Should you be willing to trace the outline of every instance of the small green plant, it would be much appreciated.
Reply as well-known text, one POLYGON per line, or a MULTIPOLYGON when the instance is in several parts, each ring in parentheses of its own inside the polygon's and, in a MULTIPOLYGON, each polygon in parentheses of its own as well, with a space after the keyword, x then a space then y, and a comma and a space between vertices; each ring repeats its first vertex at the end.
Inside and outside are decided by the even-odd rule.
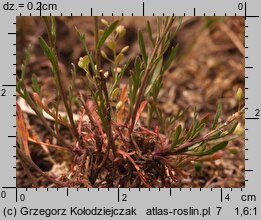
MULTIPOLYGON (((42 101, 41 87, 35 74, 32 78, 32 92, 26 87, 25 80, 27 72, 26 68, 30 55, 30 51, 26 51, 26 57, 21 69, 21 76, 17 78, 17 92, 33 110, 51 136, 57 140, 57 145, 30 136, 30 131, 27 130, 21 109, 17 103, 17 128, 18 138, 17 155, 33 186, 38 188, 39 184, 31 171, 33 169, 48 181, 50 186, 59 187, 175 187, 179 180, 188 176, 187 167, 193 166, 199 171, 202 162, 221 158, 227 143, 241 134, 238 120, 244 116, 244 109, 241 108, 224 122, 220 120, 222 105, 217 106, 216 114, 212 123, 209 114, 199 118, 196 108, 190 126, 184 126, 181 122, 188 109, 181 111, 176 115, 167 118, 159 107, 158 96, 163 84, 163 75, 175 59, 178 45, 173 47, 173 40, 182 22, 181 18, 169 17, 161 17, 157 19, 157 28, 156 33, 152 33, 151 23, 147 22, 147 30, 148 40, 152 50, 148 48, 141 31, 138 32, 138 42, 141 55, 127 61, 128 44, 122 48, 118 47, 119 43, 125 36, 126 30, 118 20, 110 23, 103 19, 93 18, 95 51, 89 51, 84 34, 76 29, 77 34, 85 52, 85 56, 79 58, 78 67, 84 71, 85 75, 82 79, 86 88, 86 92, 78 93, 74 83, 78 76, 76 66, 72 64, 70 88, 64 88, 61 78, 61 70, 58 64, 58 56, 56 48, 56 23, 54 17, 43 17, 48 36, 48 43, 40 36, 39 43, 45 55, 50 62, 56 88, 56 101, 53 109, 49 109, 48 105, 42 101), (71 155, 70 170, 58 176, 51 175, 41 170, 32 159, 28 141, 59 151, 67 151, 71 155), (71 141, 65 140, 61 135, 60 130, 61 126, 67 129, 73 137, 71 141), (121 84, 122 77, 129 71, 130 75, 127 86, 121 84), (104 60, 108 61, 111 65, 110 69, 106 71, 102 68, 104 60), (54 119, 53 126, 46 120, 45 113, 54 119), (66 110, 66 117, 60 116, 61 106, 66 110), (141 115, 144 111, 147 116, 145 121, 141 115), (73 112, 73 105, 77 106, 78 112, 73 112), (74 119, 74 114, 78 114, 78 120, 74 119), (211 123, 211 130, 205 128, 211 123), (174 21, 177 25, 173 28, 174 21)), ((243 96, 241 89, 236 96, 240 103, 243 96)))

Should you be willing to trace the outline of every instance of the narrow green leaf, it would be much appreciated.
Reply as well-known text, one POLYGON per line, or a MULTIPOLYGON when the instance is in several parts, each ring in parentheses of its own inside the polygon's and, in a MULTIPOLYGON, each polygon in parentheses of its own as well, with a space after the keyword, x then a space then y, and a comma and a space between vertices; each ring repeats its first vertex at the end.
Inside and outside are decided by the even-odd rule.
POLYGON ((192 140, 199 136, 199 135, 204 128, 205 128, 205 124, 203 123, 204 124, 200 124, 193 132, 193 134, 192 134, 190 139, 192 140))
POLYGON ((56 56, 54 50, 48 46, 44 39, 41 36, 39 39, 39 43, 42 49, 49 60, 51 62, 52 66, 56 72, 58 69, 58 64, 56 56))
POLYGON ((146 88, 145 95, 146 96, 156 87, 161 85, 162 77, 160 77, 161 73, 162 73, 161 71, 163 60, 162 56, 160 60, 159 58, 157 65, 150 81, 150 85, 146 88))
POLYGON ((162 22, 162 17, 157 17, 157 39, 160 39, 161 35, 161 31, 160 33, 162 22))
POLYGON ((152 32, 150 23, 151 22, 147 21, 147 28, 148 36, 154 48, 155 45, 155 41, 154 41, 152 32))
POLYGON ((21 80, 23 79, 19 79, 16 84, 16 92, 18 92, 21 97, 24 98, 25 97, 24 94, 22 87, 24 87, 24 82, 21 80))
POLYGON ((50 17, 47 16, 42 16, 42 18, 44 21, 46 26, 49 26, 49 22, 48 18, 50 17))
POLYGON ((196 108, 194 108, 193 119, 192 123, 186 135, 185 136, 185 140, 190 140, 192 137, 197 131, 197 129, 199 125, 198 117, 197 113, 196 108))
POLYGON ((165 72, 169 67, 172 63, 174 59, 176 56, 177 51, 178 49, 178 45, 174 46, 176 47, 172 47, 171 52, 168 58, 163 67, 163 72, 165 72))
POLYGON ((196 153, 192 155, 198 156, 202 156, 211 155, 215 153, 220 150, 222 150, 227 146, 228 142, 229 141, 224 141, 226 142, 222 142, 216 145, 209 150, 205 151, 206 152, 196 153))
POLYGON ((30 44, 26 49, 25 52, 25 56, 23 62, 23 63, 26 67, 28 63, 31 56, 32 48, 30 44))
POLYGON ((51 34, 53 42, 54 44, 56 41, 56 22, 55 17, 52 16, 51 19, 51 34))
POLYGON ((31 79, 32 81, 32 87, 35 93, 36 92, 39 96, 41 91, 41 90, 37 80, 37 78, 35 74, 33 74, 31 79))
POLYGON ((171 33, 170 34, 169 40, 172 41, 173 41, 173 40, 180 29, 182 25, 182 17, 178 17, 178 24, 175 31, 171 33))
POLYGON ((26 71, 26 67, 25 64, 22 64, 21 67, 21 79, 24 83, 26 71))
POLYGON ((220 117, 222 110, 222 105, 223 104, 219 103, 217 109, 213 123, 212 128, 213 129, 215 129, 217 127, 218 123, 218 121, 220 117))
POLYGON ((148 59, 148 57, 146 51, 144 40, 143 36, 140 30, 138 33, 138 41, 140 49, 141 54, 146 65, 147 65, 148 59))
POLYGON ((116 28, 118 25, 119 21, 116 21, 114 22, 105 30, 98 43, 96 46, 97 49, 99 50, 102 46, 106 40, 110 35, 116 28))
POLYGON ((71 75, 72 73, 72 86, 74 89, 76 79, 77 71, 76 73, 76 68, 74 64, 72 64, 71 75))
POLYGON ((157 80, 159 76, 162 72, 161 71, 163 60, 162 56, 161 59, 159 59, 156 67, 152 77, 151 82, 154 83, 155 81, 156 80, 157 80))
POLYGON ((210 140, 214 140, 219 139, 222 135, 223 132, 222 131, 218 131, 216 132, 212 135, 211 136, 209 139, 210 140))
POLYGON ((203 117, 202 119, 201 117, 200 124, 204 124, 202 123, 206 124, 207 124, 207 123, 209 119, 210 113, 208 113, 204 116, 203 117))
POLYGON ((128 61, 124 66, 119 74, 120 79, 122 77, 129 66, 130 62, 131 64, 131 59, 128 60, 128 61))
POLYGON ((231 127, 227 134, 227 135, 232 134, 235 130, 239 122, 234 122, 231 127))
POLYGON ((172 148, 175 148, 178 143, 180 135, 182 130, 182 126, 180 125, 178 125, 173 136, 172 141, 172 148))
POLYGON ((139 76, 137 78, 139 79, 141 74, 140 74, 142 71, 141 62, 142 62, 140 57, 138 55, 135 60, 135 71, 134 75, 135 75, 139 76))

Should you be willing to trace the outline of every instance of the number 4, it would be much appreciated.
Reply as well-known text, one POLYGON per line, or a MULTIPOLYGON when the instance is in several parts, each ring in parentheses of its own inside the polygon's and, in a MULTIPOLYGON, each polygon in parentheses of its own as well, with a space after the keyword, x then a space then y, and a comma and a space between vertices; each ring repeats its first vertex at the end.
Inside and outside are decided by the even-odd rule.
POLYGON ((230 195, 228 193, 225 197, 225 198, 228 202, 230 199, 230 195))

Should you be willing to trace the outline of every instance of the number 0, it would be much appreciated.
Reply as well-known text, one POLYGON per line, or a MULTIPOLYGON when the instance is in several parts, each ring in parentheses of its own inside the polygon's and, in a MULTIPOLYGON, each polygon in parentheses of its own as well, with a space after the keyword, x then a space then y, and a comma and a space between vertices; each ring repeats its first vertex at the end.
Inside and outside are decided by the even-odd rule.
POLYGON ((244 6, 243 3, 239 3, 238 5, 238 9, 241 10, 243 10, 244 6))
POLYGON ((2 199, 6 198, 6 191, 2 191, 1 194, 1 198, 4 198, 2 199))
POLYGON ((26 195, 22 194, 20 196, 20 201, 25 201, 25 196, 26 195))

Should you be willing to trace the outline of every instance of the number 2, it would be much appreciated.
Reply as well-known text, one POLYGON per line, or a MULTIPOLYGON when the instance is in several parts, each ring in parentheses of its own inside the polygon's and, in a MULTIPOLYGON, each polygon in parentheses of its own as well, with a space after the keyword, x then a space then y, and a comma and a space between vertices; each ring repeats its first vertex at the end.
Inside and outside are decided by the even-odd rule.
POLYGON ((1 89, 1 96, 6 96, 6 89, 1 89))

